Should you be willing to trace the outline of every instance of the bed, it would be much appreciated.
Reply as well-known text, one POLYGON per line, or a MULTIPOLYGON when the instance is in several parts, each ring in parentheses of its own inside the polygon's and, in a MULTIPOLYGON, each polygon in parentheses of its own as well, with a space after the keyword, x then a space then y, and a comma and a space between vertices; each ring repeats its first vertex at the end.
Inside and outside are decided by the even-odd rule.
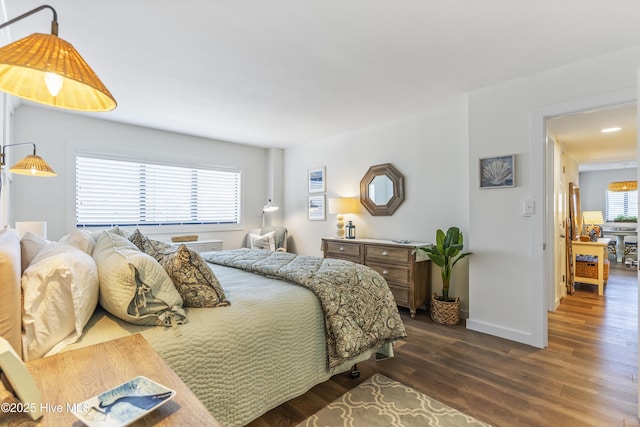
MULTIPOLYGON (((392 356, 391 343, 404 333, 404 326, 399 325, 400 336, 380 341, 350 357, 332 363, 328 358, 327 321, 320 301, 313 291, 297 284, 223 265, 208 263, 211 269, 222 286, 230 305, 211 308, 183 308, 188 321, 168 327, 132 324, 109 313, 98 305, 74 342, 66 345, 59 351, 67 351, 139 332, 185 382, 215 417, 225 426, 237 426, 244 425, 269 410, 303 393, 334 375, 351 369, 354 364, 367 359, 375 352, 383 352, 392 356)), ((15 332, 0 329, 0 335, 8 336, 15 332)), ((0 247, 6 244, 0 234, 0 247)))

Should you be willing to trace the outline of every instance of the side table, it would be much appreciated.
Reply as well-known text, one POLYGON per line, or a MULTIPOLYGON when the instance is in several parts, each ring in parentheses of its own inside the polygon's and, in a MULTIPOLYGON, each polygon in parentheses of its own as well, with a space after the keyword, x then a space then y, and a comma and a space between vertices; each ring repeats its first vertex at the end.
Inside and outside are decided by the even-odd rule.
POLYGON ((83 425, 72 413, 67 411, 67 405, 78 403, 110 389, 138 376, 145 376, 177 392, 174 398, 136 422, 136 426, 184 426, 191 425, 221 426, 188 387, 156 352, 140 334, 130 336, 82 348, 27 362, 26 366, 35 380, 40 390, 43 405, 47 405, 43 417, 35 422, 30 419, 27 414, 12 414, 0 413, 0 424, 14 426, 59 426, 83 425))

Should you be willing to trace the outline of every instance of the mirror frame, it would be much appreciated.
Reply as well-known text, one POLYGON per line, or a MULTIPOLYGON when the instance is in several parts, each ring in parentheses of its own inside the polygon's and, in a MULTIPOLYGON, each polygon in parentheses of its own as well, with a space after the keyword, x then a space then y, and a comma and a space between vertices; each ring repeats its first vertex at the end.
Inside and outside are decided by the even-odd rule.
POLYGON ((360 202, 369 212, 372 216, 391 216, 403 202, 405 197, 404 192, 404 176, 390 163, 371 166, 360 182, 360 202), (383 205, 376 205, 369 196, 369 185, 374 178, 381 175, 386 175, 392 181, 393 187, 393 195, 387 203, 383 205))

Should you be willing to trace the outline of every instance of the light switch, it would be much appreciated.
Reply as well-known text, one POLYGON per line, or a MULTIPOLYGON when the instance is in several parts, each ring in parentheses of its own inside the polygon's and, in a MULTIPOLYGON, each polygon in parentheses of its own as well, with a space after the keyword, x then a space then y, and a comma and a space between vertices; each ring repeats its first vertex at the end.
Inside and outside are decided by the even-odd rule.
POLYGON ((535 212, 535 202, 533 199, 527 198, 529 199, 524 199, 522 202, 522 216, 531 216, 536 213, 535 212))

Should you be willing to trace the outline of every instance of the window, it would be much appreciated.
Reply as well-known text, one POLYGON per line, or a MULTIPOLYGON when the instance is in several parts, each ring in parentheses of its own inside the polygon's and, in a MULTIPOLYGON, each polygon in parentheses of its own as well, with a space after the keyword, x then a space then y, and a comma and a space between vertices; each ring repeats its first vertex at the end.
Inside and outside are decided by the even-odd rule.
POLYGON ((214 168, 208 169, 135 162, 93 157, 76 156, 76 226, 147 225, 218 224, 238 224, 240 220, 240 170, 214 168))
POLYGON ((638 190, 633 190, 631 191, 607 191, 606 210, 606 222, 613 222, 618 218, 619 221, 621 217, 637 217, 638 213, 638 190))

